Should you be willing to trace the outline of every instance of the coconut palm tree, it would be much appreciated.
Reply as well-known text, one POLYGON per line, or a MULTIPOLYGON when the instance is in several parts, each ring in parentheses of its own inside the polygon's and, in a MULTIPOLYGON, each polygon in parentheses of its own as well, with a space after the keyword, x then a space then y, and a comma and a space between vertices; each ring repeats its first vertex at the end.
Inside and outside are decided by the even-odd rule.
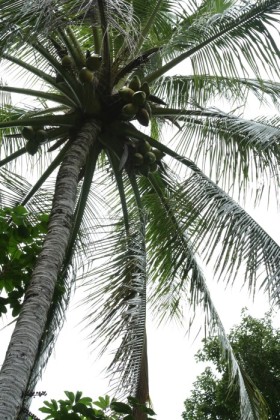
MULTIPOLYGON (((232 0, 175 2, 171 0, 86 0, 18 1, 0 0, 0 53, 3 79, 0 88, 2 95, 1 122, 2 148, 1 169, 2 201, 5 206, 19 204, 34 213, 43 211, 50 214, 47 234, 31 278, 24 290, 24 298, 0 375, 0 417, 4 419, 24 418, 29 402, 26 393, 32 391, 54 345, 55 339, 62 325, 70 294, 80 276, 87 291, 88 312, 85 318, 90 329, 92 343, 101 345, 101 354, 115 343, 115 354, 110 367, 116 388, 125 394, 134 395, 142 404, 149 401, 147 342, 145 323, 147 300, 158 318, 180 317, 187 304, 195 310, 200 305, 206 312, 209 329, 218 332, 224 356, 231 367, 232 381, 240 384, 241 418, 266 419, 265 404, 261 395, 238 364, 210 295, 197 255, 214 262, 216 274, 228 281, 234 281, 242 270, 243 281, 253 293, 259 284, 268 293, 273 303, 279 301, 279 274, 280 248, 232 197, 233 192, 246 193, 250 187, 258 200, 263 186, 278 188, 280 126, 278 117, 246 119, 241 112, 247 98, 254 96, 256 101, 278 104, 280 84, 272 79, 279 76, 279 53, 276 40, 280 0, 236 1, 232 0), (219 98, 230 113, 214 108, 219 98), (32 170, 33 182, 21 175, 32 170), (12 104, 10 95, 16 95, 17 105, 12 104)), ((145 415, 135 410, 135 419, 143 419, 145 415)))

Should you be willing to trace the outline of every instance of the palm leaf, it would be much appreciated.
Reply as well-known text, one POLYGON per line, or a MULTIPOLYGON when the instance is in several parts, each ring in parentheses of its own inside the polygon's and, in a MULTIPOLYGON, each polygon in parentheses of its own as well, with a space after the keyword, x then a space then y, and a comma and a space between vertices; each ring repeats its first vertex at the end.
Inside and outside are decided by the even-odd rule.
POLYGON ((213 105, 214 101, 222 99, 245 106, 247 100, 249 95, 254 95, 260 102, 260 104, 270 105, 272 101, 274 106, 278 107, 280 92, 280 85, 275 81, 245 78, 241 77, 236 78, 217 75, 213 76, 206 74, 193 75, 183 76, 179 75, 169 76, 164 76, 159 79, 154 91, 155 95, 163 99, 168 98, 168 106, 175 108, 185 108, 191 105, 195 106, 197 104, 203 107, 209 104, 213 105))
POLYGON ((162 318, 177 314, 180 320, 187 299, 195 316, 198 305, 204 308, 206 322, 211 334, 216 333, 222 350, 222 358, 230 365, 231 377, 231 386, 237 381, 240 389, 241 411, 241 417, 245 419, 251 419, 267 418, 267 407, 263 397, 247 375, 239 365, 232 348, 220 318, 213 302, 203 274, 195 257, 195 248, 185 228, 184 223, 177 211, 178 205, 176 191, 180 186, 168 173, 167 177, 163 174, 150 175, 148 180, 143 180, 143 187, 142 192, 146 210, 149 215, 147 229, 148 250, 151 280, 154 291, 152 295, 151 302, 154 313, 162 318))
POLYGON ((7 85, 1 86, 0 84, 0 90, 4 92, 17 93, 19 94, 33 96, 37 98, 41 98, 60 103, 71 107, 73 104, 62 95, 55 94, 41 91, 37 90, 20 88, 8 86, 7 85))
MULTIPOLYGON (((256 196, 260 191, 260 186, 269 188, 274 186, 276 192, 279 185, 279 175, 278 177, 280 159, 279 150, 279 117, 261 117, 250 120, 231 114, 227 114, 217 110, 212 110, 217 112, 216 116, 198 115, 187 119, 181 129, 174 138, 174 143, 177 147, 178 153, 191 158, 202 165, 203 170, 208 171, 210 177, 227 189, 231 188, 235 189, 238 183, 240 191, 248 191, 248 184, 252 190, 256 189, 256 196)), ((178 120, 185 121, 180 116, 178 120)))
POLYGON ((267 26, 274 26, 275 17, 279 12, 280 1, 270 0, 260 0, 253 3, 249 2, 244 5, 235 5, 227 9, 222 13, 209 18, 207 14, 194 21, 187 31, 183 27, 182 32, 177 35, 173 42, 168 45, 169 53, 172 57, 177 49, 181 50, 183 45, 184 52, 180 53, 159 69, 145 77, 148 82, 153 81, 186 59, 190 57, 195 74, 222 74, 231 76, 238 76, 238 67, 246 74, 244 63, 258 76, 260 67, 273 69, 278 75, 278 65, 276 57, 279 51, 268 31, 267 26), (251 57, 258 57, 258 66, 256 62, 251 57), (263 42, 263 34, 267 41, 263 42))
MULTIPOLYGON (((127 393, 135 394, 142 378, 143 367, 141 362, 144 349, 145 337, 145 314, 146 308, 145 275, 145 251, 143 247, 143 224, 137 212, 132 213, 128 211, 125 201, 121 200, 121 208, 130 225, 122 228, 119 212, 119 202, 117 206, 114 197, 114 212, 115 216, 111 215, 110 220, 114 220, 108 226, 104 225, 105 231, 101 230, 101 238, 86 246, 88 256, 87 261, 88 268, 85 268, 83 276, 87 279, 84 285, 88 288, 86 301, 90 304, 88 319, 88 328, 92 329, 91 340, 101 346, 101 355, 104 351, 112 348, 112 343, 116 342, 118 348, 114 350, 115 354, 109 369, 112 373, 112 387, 118 389, 122 394, 127 393), (100 267, 96 267, 97 260, 100 259, 100 267), (96 264, 90 268, 93 258, 96 264)), ((109 182, 107 196, 113 193, 111 181, 109 182)), ((103 176, 102 191, 106 187, 103 176)), ((123 188, 118 179, 119 188, 123 188)))
POLYGON ((233 282, 241 267, 241 263, 245 264, 244 282, 246 282, 250 291, 254 294, 258 276, 262 286, 276 304, 279 300, 279 286, 278 288, 280 248, 270 237, 248 214, 245 210, 202 172, 190 159, 184 158, 172 150, 148 136, 131 127, 125 129, 126 134, 142 139, 146 139, 150 144, 180 162, 195 173, 182 183, 181 198, 179 192, 176 197, 177 203, 181 203, 182 213, 182 220, 187 220, 183 228, 188 229, 192 223, 198 223, 194 230, 195 246, 202 245, 208 262, 216 250, 219 254, 216 260, 215 271, 226 277, 228 282, 231 278, 233 282), (205 238, 208 231, 209 237, 205 245, 205 238), (218 249, 222 242, 223 248, 219 253, 218 249))

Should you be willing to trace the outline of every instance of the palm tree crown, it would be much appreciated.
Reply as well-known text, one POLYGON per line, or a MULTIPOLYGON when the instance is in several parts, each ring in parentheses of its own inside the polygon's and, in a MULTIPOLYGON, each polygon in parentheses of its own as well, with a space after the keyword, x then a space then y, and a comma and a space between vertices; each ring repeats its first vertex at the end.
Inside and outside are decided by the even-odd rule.
MULTIPOLYGON (((0 85, 2 104, 0 115, 2 205, 12 207, 19 204, 32 213, 50 213, 48 231, 31 279, 21 286, 23 303, 0 376, 0 418, 15 419, 29 402, 21 396, 33 389, 54 345, 54 339, 63 323, 64 315, 77 275, 83 278, 87 291, 88 314, 85 319, 91 329, 91 342, 100 344, 102 353, 115 342, 117 347, 110 369, 119 391, 136 396, 142 404, 149 401, 147 346, 145 323, 147 300, 159 318, 180 317, 187 302, 194 310, 199 304, 207 311, 210 330, 218 331, 224 356, 231 366, 232 381, 239 381, 242 419, 267 418, 266 407, 262 397, 236 360, 211 297, 195 253, 200 253, 207 261, 214 260, 216 273, 228 281, 235 280, 240 268, 244 269, 244 281, 253 292, 259 284, 268 292, 273 303, 279 302, 280 248, 227 192, 238 188, 242 193, 252 187, 258 200, 263 186, 279 188, 280 126, 278 117, 246 119, 239 110, 253 94, 260 103, 279 103, 280 84, 273 79, 279 77, 279 51, 275 39, 280 9, 280 0, 237 1, 231 0, 213 0, 178 2, 171 0, 66 0, 15 2, 0 0, 0 49, 1 65, 8 77, 0 85), (32 184, 20 175, 24 167, 40 174, 32 184), (219 98, 234 107, 236 111, 226 112, 213 107, 219 98), (11 94, 20 95, 20 106, 11 104, 11 94), (167 135, 170 126, 174 135, 167 135)), ((146 416, 136 410, 134 418, 141 419, 146 416)))

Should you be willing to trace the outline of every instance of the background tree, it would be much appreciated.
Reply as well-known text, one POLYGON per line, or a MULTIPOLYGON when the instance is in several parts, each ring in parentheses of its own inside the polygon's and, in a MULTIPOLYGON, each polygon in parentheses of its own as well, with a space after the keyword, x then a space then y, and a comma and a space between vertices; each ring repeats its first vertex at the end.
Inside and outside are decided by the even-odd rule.
MULTIPOLYGON (((239 362, 243 369, 247 372, 266 400, 270 410, 269 418, 275 420, 280 419, 280 397, 278 392, 280 385, 280 329, 273 328, 271 313, 267 313, 262 319, 258 319, 254 318, 243 311, 241 323, 233 328, 229 335, 229 339, 239 362)), ((198 361, 207 362, 213 362, 216 372, 213 372, 213 368, 208 367, 198 377, 191 392, 191 397, 185 401, 185 406, 186 410, 183 414, 183 418, 188 420, 209 419, 213 420, 224 419, 234 420, 240 418, 239 406, 239 397, 238 390, 230 391, 229 389, 230 373, 227 366, 224 362, 221 353, 217 337, 210 337, 202 341, 204 342, 203 349, 197 353, 196 357, 198 361)))
POLYGON ((19 314, 22 304, 22 300, 29 282, 36 259, 41 249, 44 236, 47 231, 48 214, 29 214, 24 207, 15 205, 13 208, 4 208, 0 210, 0 265, 2 269, 0 273, 0 291, 6 294, 6 297, 0 297, 0 314, 4 314, 8 312, 8 308, 12 310, 11 314, 14 318, 19 314))
POLYGON ((140 404, 134 397, 128 397, 126 403, 117 401, 114 399, 110 400, 110 396, 100 397, 95 402, 91 398, 82 396, 82 392, 78 391, 75 395, 73 392, 65 391, 67 399, 63 400, 58 400, 44 401, 44 407, 40 408, 41 412, 49 415, 45 419, 56 420, 133 420, 133 410, 136 406, 145 413, 147 414, 147 420, 155 420, 155 414, 152 409, 140 404))
MULTIPOLYGON (((222 346, 232 368, 231 374, 239 383, 242 418, 265 418, 265 408, 262 397, 240 368, 213 303, 206 282, 195 256, 199 251, 207 261, 216 259, 215 272, 233 282, 240 268, 244 269, 243 281, 254 291, 258 282, 269 292, 272 302, 279 302, 279 272, 280 248, 226 191, 252 191, 258 199, 263 185, 279 188, 279 118, 260 118, 248 120, 237 111, 228 113, 213 108, 213 99, 225 98, 238 109, 248 94, 254 94, 258 100, 278 103, 280 83, 265 79, 262 75, 279 76, 279 51, 275 40, 280 4, 278 0, 238 1, 191 1, 182 5, 170 0, 150 0, 147 6, 142 0, 65 0, 17 2, 0 0, 0 54, 2 67, 11 78, 0 86, 2 103, 0 121, 2 141, 0 185, 9 207, 20 204, 32 212, 49 213, 47 234, 30 280, 0 375, 0 418, 15 419, 24 406, 28 407, 27 393, 32 391, 54 345, 54 339, 62 326, 71 291, 76 283, 78 272, 86 280, 88 312, 84 314, 91 331, 91 342, 101 344, 101 353, 116 343, 115 356, 110 366, 117 388, 127 395, 131 394, 142 403, 149 401, 146 323, 147 298, 159 318, 180 317, 187 301, 195 311, 199 303, 207 311, 207 325, 219 332, 222 346), (167 72, 186 59, 190 66, 190 75, 170 76, 167 72), (27 181, 18 177, 22 170, 34 168, 34 175, 39 174, 31 187, 27 181), (34 99, 31 103, 23 99, 17 107, 9 101, 11 92, 34 99), (167 136, 167 127, 171 124, 177 133, 171 141, 167 136), (60 299, 54 299, 56 287, 61 291, 60 299)), ((135 419, 146 417, 135 407, 135 419)))

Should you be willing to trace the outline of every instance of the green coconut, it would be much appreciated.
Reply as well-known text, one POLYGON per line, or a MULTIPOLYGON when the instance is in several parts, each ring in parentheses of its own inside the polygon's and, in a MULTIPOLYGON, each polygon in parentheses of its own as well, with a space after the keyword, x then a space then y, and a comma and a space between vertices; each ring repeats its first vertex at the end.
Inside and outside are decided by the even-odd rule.
POLYGON ((34 138, 35 137, 35 133, 33 127, 31 126, 27 126, 23 127, 23 128, 21 132, 22 136, 27 140, 30 140, 34 138))
POLYGON ((137 152, 137 153, 134 154, 132 158, 133 162, 134 165, 137 166, 141 166, 143 164, 144 160, 144 156, 142 154, 137 152))
POLYGON ((138 147, 138 151, 142 154, 144 155, 151 150, 151 148, 150 144, 146 141, 141 141, 138 147))
POLYGON ((71 56, 67 55, 63 56, 63 57, 61 61, 62 66, 65 67, 71 67, 73 64, 73 60, 71 56))
POLYGON ((150 165, 148 164, 144 164, 138 168, 139 173, 147 177, 149 175, 150 169, 150 165))
POLYGON ((146 94, 142 91, 137 91, 133 94, 132 101, 136 106, 143 107, 146 101, 146 94))
POLYGON ((144 92, 145 92, 147 98, 148 98, 150 94, 150 90, 149 86, 147 82, 144 82, 141 87, 140 90, 144 92))
POLYGON ((134 91, 139 91, 141 86, 141 82, 138 76, 136 75, 134 76, 133 77, 129 83, 128 87, 134 91))
POLYGON ((31 140, 28 140, 25 146, 27 152, 31 155, 35 155, 37 152, 39 148, 39 146, 38 142, 34 139, 29 139, 31 140))
POLYGON ((151 118, 152 114, 152 110, 150 105, 148 101, 146 101, 144 105, 144 109, 148 112, 149 117, 151 118))
POLYGON ((138 107, 135 105, 131 103, 127 103, 129 104, 124 105, 121 112, 123 118, 124 117, 126 119, 133 119, 138 111, 138 107))
POLYGON ((79 75, 79 79, 83 84, 90 83, 93 81, 93 72, 86 67, 84 67, 80 70, 79 75))
POLYGON ((119 93, 123 101, 127 103, 131 103, 132 102, 132 98, 134 94, 134 91, 128 87, 126 86, 125 86, 119 90, 119 93))
POLYGON ((149 124, 150 118, 148 112, 145 108, 140 108, 137 114, 136 113, 136 117, 139 123, 144 126, 148 126, 149 124))
POLYGON ((156 157, 156 161, 160 161, 165 155, 164 152, 161 151, 155 148, 151 148, 153 149, 151 150, 156 157))
POLYGON ((86 66, 89 70, 93 71, 97 71, 100 68, 102 60, 102 57, 96 54, 94 54, 86 59, 86 66))
POLYGON ((156 162, 156 158, 155 154, 151 151, 147 152, 144 156, 144 161, 147 163, 151 164, 156 162))
POLYGON ((157 171, 158 167, 157 163, 155 162, 149 165, 150 171, 151 173, 152 171, 152 173, 157 171))

